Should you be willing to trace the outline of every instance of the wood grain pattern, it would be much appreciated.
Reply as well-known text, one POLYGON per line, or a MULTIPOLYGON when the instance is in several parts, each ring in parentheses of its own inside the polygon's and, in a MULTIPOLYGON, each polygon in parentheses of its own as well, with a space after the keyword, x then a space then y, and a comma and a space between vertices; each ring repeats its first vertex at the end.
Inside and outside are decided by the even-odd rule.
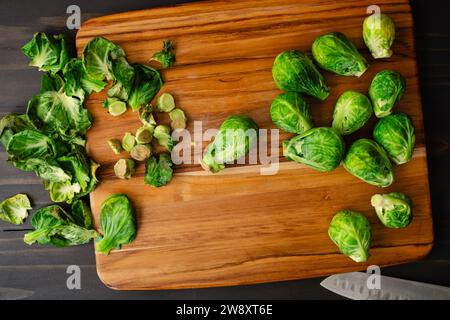
MULTIPOLYGON (((87 103, 95 122, 88 134, 88 148, 92 157, 101 164, 100 177, 102 181, 91 195, 94 216, 98 220, 99 206, 105 197, 116 192, 128 193, 136 208, 138 223, 138 236, 132 244, 107 256, 96 255, 99 277, 109 286, 118 289, 144 289, 197 287, 244 284, 311 277, 364 268, 366 264, 357 264, 339 254, 326 233, 329 221, 337 210, 349 208, 363 212, 371 221, 373 229, 373 247, 368 264, 389 265, 420 259, 430 251, 433 239, 422 116, 410 8, 407 0, 380 1, 381 10, 393 18, 398 26, 393 58, 380 61, 371 60, 361 38, 361 27, 369 1, 307 1, 244 0, 201 3, 112 15, 87 21, 77 35, 78 52, 94 36, 104 36, 122 46, 131 62, 146 63, 165 38, 174 39, 178 64, 163 73, 166 83, 163 90, 174 94, 179 106, 185 110, 189 119, 202 121, 204 129, 215 128, 230 114, 241 113, 249 115, 263 128, 274 128, 267 111, 273 98, 279 94, 271 78, 271 66, 276 53, 293 48, 308 52, 315 37, 329 31, 343 31, 369 60, 371 66, 361 79, 342 77, 323 72, 333 91, 323 104, 308 98, 316 126, 330 125, 333 105, 343 91, 350 89, 366 92, 371 79, 376 72, 387 68, 399 70, 407 80, 406 94, 396 109, 410 114, 416 128, 417 140, 415 155, 411 162, 396 169, 397 179, 393 186, 382 191, 401 191, 412 197, 414 204, 414 221, 405 230, 389 230, 381 226, 370 206, 370 195, 381 191, 356 179, 341 167, 332 173, 324 174, 294 163, 281 162, 279 174, 272 176, 260 176, 258 166, 232 167, 217 175, 207 175, 196 165, 183 165, 178 168, 171 185, 156 190, 143 184, 143 164, 139 167, 136 176, 127 182, 113 178, 112 166, 119 157, 112 154, 105 142, 109 137, 121 137, 125 131, 133 131, 140 125, 136 115, 130 111, 118 118, 110 117, 100 105, 106 94, 91 95, 87 103)), ((347 138, 347 143, 360 136, 370 136, 375 119, 353 137, 347 138)))

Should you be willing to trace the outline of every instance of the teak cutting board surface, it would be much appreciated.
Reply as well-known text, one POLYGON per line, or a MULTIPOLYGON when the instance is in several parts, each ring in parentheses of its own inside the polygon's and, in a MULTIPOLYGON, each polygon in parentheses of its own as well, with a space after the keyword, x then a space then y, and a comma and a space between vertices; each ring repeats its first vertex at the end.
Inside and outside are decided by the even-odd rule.
MULTIPOLYGON (((78 53, 92 37, 103 36, 123 47, 130 62, 147 63, 154 52, 160 50, 163 40, 171 38, 176 46, 177 63, 163 73, 166 83, 162 90, 173 94, 179 107, 184 109, 189 119, 189 130, 193 129, 193 120, 203 121, 203 129, 216 128, 230 114, 246 114, 252 117, 261 128, 274 128, 268 112, 271 102, 280 92, 272 82, 271 67, 275 56, 283 50, 294 49, 308 52, 315 37, 327 32, 341 31, 351 39, 370 63, 368 71, 360 78, 339 76, 322 71, 332 92, 324 103, 308 97, 316 126, 330 126, 333 106, 339 95, 346 90, 351 89, 366 93, 372 77, 382 69, 396 69, 405 76, 407 84, 406 93, 395 109, 410 115, 416 128, 416 148, 412 161, 396 168, 396 181, 390 188, 382 189, 368 185, 346 172, 342 166, 330 173, 321 173, 293 162, 282 161, 277 175, 260 175, 259 165, 234 166, 214 175, 205 173, 199 165, 183 165, 178 167, 171 184, 158 189, 143 184, 144 165, 140 164, 137 173, 130 181, 114 178, 113 167, 116 160, 127 155, 115 156, 106 144, 107 139, 113 137, 121 138, 125 131, 135 131, 140 125, 137 115, 130 111, 119 117, 111 117, 101 105, 106 93, 95 94, 88 98, 87 105, 93 116, 94 124, 88 135, 88 150, 93 158, 102 165, 99 174, 101 181, 90 197, 97 227, 100 205, 112 193, 126 193, 135 206, 138 228, 137 237, 133 243, 113 252, 108 256, 96 254, 98 274, 105 284, 116 289, 152 289, 201 287, 246 284, 312 277, 363 269, 368 265, 391 265, 416 260, 426 255, 432 247, 433 237, 421 104, 416 63, 411 11, 407 0, 378 1, 382 11, 395 19, 397 33, 392 58, 374 61, 361 41, 362 24, 367 8, 373 1, 276 0, 204 2, 118 14, 92 19, 84 23, 77 35, 78 53), (327 229, 332 216, 339 210, 348 208, 362 212, 370 219, 373 233, 371 256, 367 263, 357 264, 339 253, 337 248, 328 238, 327 229), (371 194, 391 191, 404 192, 413 199, 414 220, 406 229, 394 230, 382 227, 370 205, 371 194)), ((370 123, 353 137, 346 137, 347 146, 357 137, 370 137, 375 120, 373 116, 370 123)))

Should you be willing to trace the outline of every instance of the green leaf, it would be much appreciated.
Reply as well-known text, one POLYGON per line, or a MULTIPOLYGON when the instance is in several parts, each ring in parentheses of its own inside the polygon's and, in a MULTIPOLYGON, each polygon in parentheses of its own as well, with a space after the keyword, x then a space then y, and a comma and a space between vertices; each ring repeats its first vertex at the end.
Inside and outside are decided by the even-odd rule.
POLYGON ((131 107, 133 111, 137 111, 141 107, 146 105, 150 103, 153 98, 159 91, 163 85, 163 81, 161 75, 158 70, 151 67, 140 64, 134 64, 135 74, 133 86, 130 96, 127 102, 131 107))
POLYGON ((115 79, 113 84, 108 91, 108 97, 114 97, 125 101, 129 98, 133 86, 134 74, 134 68, 130 65, 128 63, 125 57, 120 57, 112 61, 112 71, 115 79))
POLYGON ((96 251, 107 255, 113 249, 119 249, 124 244, 129 244, 134 240, 136 233, 136 227, 134 210, 127 196, 123 194, 115 194, 108 197, 103 203, 101 207, 100 219, 100 223, 103 235, 96 243, 96 251))
POLYGON ((157 61, 161 64, 163 69, 164 69, 168 68, 174 64, 176 56, 175 55, 172 41, 170 40, 165 40, 163 43, 163 47, 162 51, 156 52, 153 56, 151 60, 157 61))
POLYGON ((12 136, 7 145, 6 150, 8 154, 9 158, 13 158, 19 160, 25 160, 31 158, 41 158, 54 157, 57 153, 57 147, 56 143, 53 139, 38 131, 34 130, 25 130, 17 133, 12 136))
POLYGON ((28 210, 31 210, 31 205, 27 195, 23 194, 18 194, 6 199, 0 203, 0 219, 17 225, 22 224, 28 216, 28 210))
POLYGON ((144 180, 145 184, 150 185, 156 187, 160 187, 167 184, 171 181, 173 175, 173 171, 172 167, 173 165, 169 153, 163 153, 159 155, 159 160, 154 156, 150 157, 147 161, 146 166, 146 170, 144 180))
POLYGON ((89 207, 83 200, 79 199, 73 202, 71 206, 72 216, 73 219, 76 224, 87 229, 91 229, 93 226, 93 222, 92 215, 91 211, 89 207))

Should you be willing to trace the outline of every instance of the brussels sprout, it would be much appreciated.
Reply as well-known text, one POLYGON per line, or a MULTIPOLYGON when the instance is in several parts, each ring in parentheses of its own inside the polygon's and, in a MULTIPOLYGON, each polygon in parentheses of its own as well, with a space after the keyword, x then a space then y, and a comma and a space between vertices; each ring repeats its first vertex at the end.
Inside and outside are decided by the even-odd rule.
POLYGON ((375 59, 382 58, 387 58, 391 56, 392 52, 390 48, 395 38, 395 25, 391 18, 384 14, 374 14, 365 18, 363 25, 363 38, 366 45, 375 59))
POLYGON ((95 245, 96 251, 107 255, 113 249, 120 249, 123 244, 129 244, 134 240, 136 233, 135 213, 131 203, 127 196, 123 194, 115 194, 110 196, 102 203, 100 215, 100 224, 103 236, 98 238, 95 245))
POLYGON ((343 161, 344 168, 353 175, 362 180, 372 185, 380 187, 386 187, 392 184, 394 180, 394 173, 393 168, 388 156, 383 148, 374 141, 369 139, 359 139, 352 144, 343 161))
POLYGON ((410 119, 406 114, 400 113, 394 113, 379 120, 375 126, 373 133, 374 138, 387 152, 392 161, 397 164, 403 164, 411 160, 413 154, 415 141, 415 129, 410 119))
POLYGON ((186 121, 187 119, 185 115, 184 111, 178 108, 176 108, 170 112, 169 115, 169 116, 171 120, 171 126, 172 130, 183 129, 187 128, 186 127, 186 121))
POLYGON ((123 137, 122 140, 121 145, 122 143, 122 147, 125 151, 130 152, 133 147, 135 146, 136 142, 135 137, 132 133, 128 132, 126 132, 123 137))
POLYGON ((154 129, 154 127, 153 126, 143 125, 145 126, 139 128, 136 130, 135 139, 138 144, 145 144, 150 143, 153 137, 154 129))
POLYGON ((103 103, 103 107, 107 108, 109 113, 113 116, 119 116, 126 112, 127 108, 126 103, 122 101, 117 98, 107 98, 103 103))
POLYGON ((362 128, 370 118, 373 112, 372 110, 372 106, 369 99, 364 95, 356 91, 348 90, 341 95, 337 101, 334 109, 332 126, 340 135, 348 135, 362 128))
POLYGON ((150 185, 156 187, 160 187, 166 184, 171 181, 173 174, 173 170, 172 168, 173 164, 169 153, 161 153, 158 160, 153 156, 147 160, 144 181, 145 184, 150 185))
POLYGON ((172 151, 174 142, 173 141, 170 134, 170 129, 168 126, 164 125, 158 125, 154 130, 153 136, 158 142, 161 146, 165 147, 168 151, 172 151))
POLYGON ((119 159, 114 166, 114 172, 116 176, 117 177, 121 179, 130 179, 131 177, 135 172, 135 162, 131 159, 119 159))
POLYGON ((141 144, 134 146, 130 153, 131 158, 132 158, 137 161, 144 161, 148 159, 151 156, 152 152, 151 146, 148 144, 141 144))
POLYGON ((175 107, 175 103, 174 98, 170 93, 164 93, 158 98, 157 103, 157 110, 160 112, 168 112, 172 111, 175 107))
POLYGON ((322 68, 340 75, 349 76, 355 76, 359 77, 367 70, 368 66, 367 62, 364 57, 360 55, 353 43, 343 34, 339 32, 334 32, 325 34, 316 38, 312 46, 312 53, 314 58, 319 65, 322 68))
POLYGON ((312 117, 308 106, 306 102, 300 94, 293 92, 288 92, 280 95, 271 103, 270 114, 273 122, 281 129, 288 132, 300 134, 312 128, 313 124, 312 117))
POLYGON ((17 194, 13 196, 6 199, 0 203, 0 220, 12 223, 18 225, 23 223, 28 216, 28 211, 32 208, 28 197, 24 194, 17 194))
POLYGON ((155 127, 157 124, 152 113, 152 106, 149 104, 140 108, 138 112, 139 114, 139 118, 144 125, 146 126, 150 126, 155 127))
POLYGON ((371 240, 371 227, 367 218, 360 213, 348 210, 338 211, 333 218, 329 226, 328 233, 329 237, 336 245, 343 254, 349 257, 356 262, 366 262, 369 256, 369 251, 371 240))
POLYGON ((117 139, 112 138, 107 141, 107 142, 110 147, 115 154, 120 154, 123 150, 121 142, 117 139))
POLYGON ((41 245, 46 244, 53 244, 54 246, 61 247, 77 245, 88 243, 92 239, 98 237, 98 233, 94 230, 90 230, 82 225, 78 225, 79 221, 75 220, 72 216, 57 205, 51 205, 40 209, 34 214, 31 223, 35 230, 31 232, 26 233, 24 237, 24 242, 30 245, 36 242, 41 245))
POLYGON ((408 197, 401 193, 395 192, 385 194, 376 194, 371 197, 371 205, 374 207, 378 217, 383 224, 389 228, 403 228, 407 226, 411 221, 412 217, 411 208, 411 201, 408 197))
POLYGON ((163 69, 170 68, 168 67, 172 66, 175 61, 176 56, 175 55, 172 41, 170 40, 165 40, 163 43, 163 50, 155 53, 151 59, 150 61, 154 60, 155 61, 159 61, 157 62, 161 63, 163 69))
POLYGON ((398 71, 384 70, 377 73, 370 84, 369 91, 369 95, 372 101, 375 115, 380 118, 390 114, 395 104, 400 100, 404 93, 405 89, 405 79, 398 71))
POLYGON ((322 127, 320 128, 313 128, 289 140, 283 141, 283 155, 287 158, 306 165, 320 171, 325 172, 331 171, 338 167, 343 157, 345 146, 342 137, 331 128, 322 127))
POLYGON ((234 161, 244 156, 257 143, 258 126, 251 118, 241 115, 235 115, 229 117, 222 123, 216 136, 213 142, 208 145, 201 161, 202 167, 207 171, 215 173, 225 169, 225 163, 234 161))
POLYGON ((324 78, 316 68, 310 59, 302 52, 292 50, 280 53, 275 60, 272 69, 273 78, 277 86, 282 90, 303 93, 314 97, 320 100, 324 100, 330 95, 330 89, 326 84, 324 78))
POLYGON ((153 97, 158 93, 161 88, 163 84, 163 80, 161 75, 159 71, 149 66, 144 65, 140 64, 134 64, 135 75, 133 85, 130 96, 127 101, 131 107, 133 111, 137 111, 141 107, 149 104, 153 97))

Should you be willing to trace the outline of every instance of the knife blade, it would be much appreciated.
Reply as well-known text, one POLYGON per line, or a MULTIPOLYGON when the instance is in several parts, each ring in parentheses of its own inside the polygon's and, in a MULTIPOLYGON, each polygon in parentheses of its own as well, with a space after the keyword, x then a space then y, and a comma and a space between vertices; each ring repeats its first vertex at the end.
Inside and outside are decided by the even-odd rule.
POLYGON ((350 273, 336 274, 328 277, 319 284, 325 288, 335 293, 353 300, 450 300, 450 288, 441 286, 394 278, 386 276, 380 276, 380 289, 368 289, 367 282, 371 274, 360 272, 350 272, 350 273))
POLYGON ((0 300, 17 300, 26 298, 32 296, 34 293, 34 291, 26 290, 22 289, 10 288, 0 287, 0 300))

